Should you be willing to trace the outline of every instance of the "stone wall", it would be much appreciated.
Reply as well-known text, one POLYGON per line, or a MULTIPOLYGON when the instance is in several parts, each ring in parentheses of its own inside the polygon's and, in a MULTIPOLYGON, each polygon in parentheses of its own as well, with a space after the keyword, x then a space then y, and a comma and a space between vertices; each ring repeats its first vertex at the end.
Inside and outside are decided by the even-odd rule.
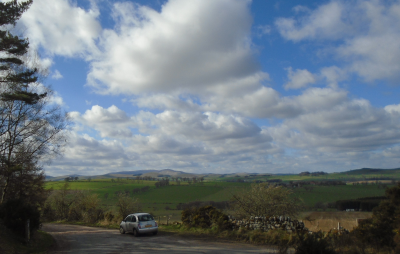
POLYGON ((230 216, 230 220, 234 226, 234 229, 241 229, 241 228, 253 230, 258 230, 267 231, 275 229, 280 229, 288 231, 286 232, 304 231, 308 231, 303 222, 296 220, 292 220, 290 217, 281 216, 277 217, 250 217, 250 219, 238 220, 230 216))

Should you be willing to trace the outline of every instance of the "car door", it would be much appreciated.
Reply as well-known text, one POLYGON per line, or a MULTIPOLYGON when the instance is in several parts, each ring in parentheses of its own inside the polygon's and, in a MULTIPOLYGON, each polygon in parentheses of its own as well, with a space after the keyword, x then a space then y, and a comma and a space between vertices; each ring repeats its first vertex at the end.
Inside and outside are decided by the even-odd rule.
POLYGON ((132 216, 134 215, 131 215, 127 216, 127 217, 125 221, 126 227, 126 231, 128 232, 132 232, 132 216))
POLYGON ((131 226, 132 224, 131 228, 131 232, 133 232, 134 229, 138 227, 137 226, 138 221, 135 215, 133 215, 132 218, 131 226))

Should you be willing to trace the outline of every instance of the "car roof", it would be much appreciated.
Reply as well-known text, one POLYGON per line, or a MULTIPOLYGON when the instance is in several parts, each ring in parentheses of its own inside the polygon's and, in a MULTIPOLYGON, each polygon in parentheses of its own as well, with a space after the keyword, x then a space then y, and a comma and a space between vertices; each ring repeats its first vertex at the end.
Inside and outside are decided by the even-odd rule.
POLYGON ((133 214, 129 214, 132 215, 138 216, 141 215, 151 215, 148 213, 135 213, 133 214))

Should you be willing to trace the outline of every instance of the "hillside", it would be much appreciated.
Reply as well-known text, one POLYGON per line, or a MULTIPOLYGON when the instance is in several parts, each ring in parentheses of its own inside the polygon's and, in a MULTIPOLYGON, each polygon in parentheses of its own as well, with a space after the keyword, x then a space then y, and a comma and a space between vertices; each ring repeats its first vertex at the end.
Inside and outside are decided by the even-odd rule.
POLYGON ((102 175, 85 176, 74 174, 54 177, 52 176, 46 176, 46 181, 61 181, 68 177, 79 177, 80 180, 91 178, 93 180, 107 179, 124 178, 133 178, 139 176, 144 177, 161 178, 165 177, 174 178, 178 177, 182 178, 203 177, 207 180, 216 181, 232 181, 240 179, 244 179, 247 181, 261 180, 263 181, 273 179, 282 179, 283 181, 300 180, 319 180, 317 179, 326 180, 332 180, 339 179, 344 180, 352 178, 383 178, 400 179, 400 168, 389 169, 369 168, 362 168, 346 171, 326 174, 322 176, 309 176, 305 177, 298 174, 280 174, 258 173, 248 173, 244 172, 227 174, 221 174, 205 173, 201 174, 191 173, 169 169, 155 170, 152 169, 146 170, 126 171, 112 172, 102 175))

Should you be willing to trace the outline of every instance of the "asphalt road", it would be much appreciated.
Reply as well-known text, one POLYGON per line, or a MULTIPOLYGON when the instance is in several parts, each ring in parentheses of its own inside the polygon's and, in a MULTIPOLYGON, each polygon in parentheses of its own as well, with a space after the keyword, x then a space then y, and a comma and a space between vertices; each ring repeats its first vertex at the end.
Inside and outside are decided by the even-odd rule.
POLYGON ((149 236, 145 235, 136 237, 130 234, 121 235, 118 230, 105 229, 73 225, 53 224, 44 224, 42 230, 48 232, 55 238, 57 245, 50 254, 59 254, 63 253, 80 254, 97 253, 95 254, 128 253, 177 253, 181 254, 186 253, 220 253, 224 254, 255 253, 279 253, 276 249, 263 246, 257 246, 246 244, 213 241, 201 239, 182 237, 172 234, 160 233, 155 236, 149 236))

